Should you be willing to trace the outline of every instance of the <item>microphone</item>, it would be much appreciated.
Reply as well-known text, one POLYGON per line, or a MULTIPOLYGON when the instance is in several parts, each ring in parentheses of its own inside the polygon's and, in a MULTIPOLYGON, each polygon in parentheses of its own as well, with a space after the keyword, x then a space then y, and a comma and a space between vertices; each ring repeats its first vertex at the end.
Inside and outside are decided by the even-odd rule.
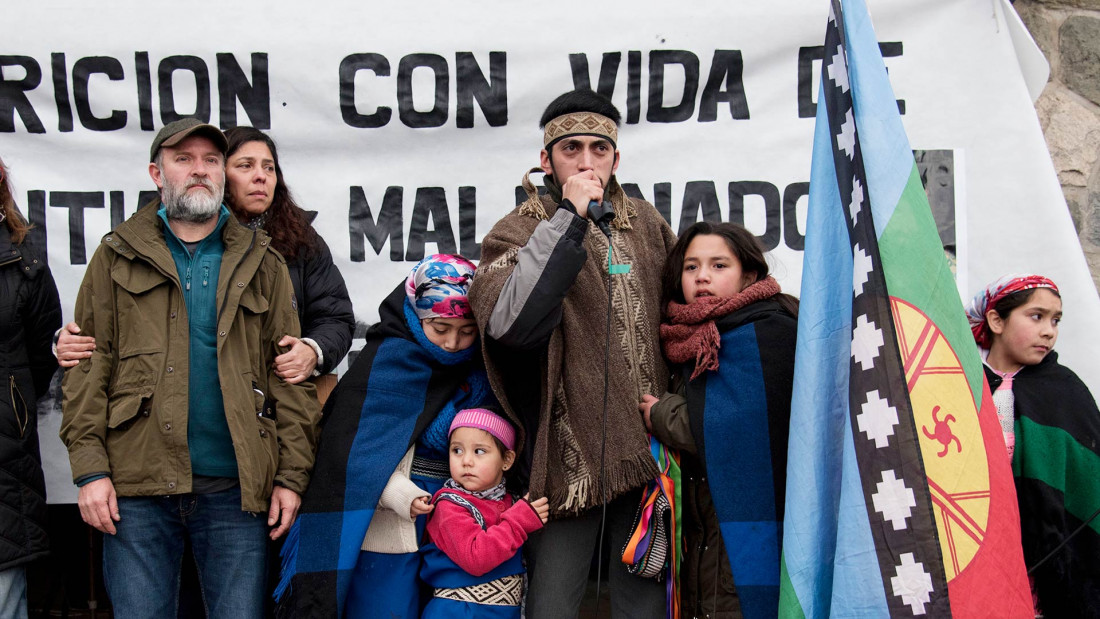
POLYGON ((609 225, 615 216, 615 212, 610 201, 606 200, 601 203, 595 200, 589 201, 587 212, 589 217, 594 222, 604 235, 610 239, 611 234, 609 225))

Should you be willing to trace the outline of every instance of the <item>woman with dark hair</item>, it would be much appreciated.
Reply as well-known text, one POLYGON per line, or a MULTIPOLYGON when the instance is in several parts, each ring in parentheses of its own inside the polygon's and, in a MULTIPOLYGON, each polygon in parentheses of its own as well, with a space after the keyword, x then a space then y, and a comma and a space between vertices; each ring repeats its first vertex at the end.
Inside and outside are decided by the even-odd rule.
POLYGON ((6 168, 0 160, 0 378, 4 383, 0 398, 0 536, 5 541, 0 546, 0 617, 27 617, 25 564, 49 552, 46 529, 47 513, 44 480, 39 451, 36 399, 46 392, 57 364, 51 352, 52 335, 62 322, 59 295, 43 254, 25 243, 29 226, 15 206, 6 168))
MULTIPOLYGON (((226 131, 228 146, 226 161, 226 203, 242 224, 254 229, 261 228, 271 237, 273 246, 285 257, 292 282, 303 337, 284 336, 278 344, 289 349, 275 359, 277 374, 287 382, 296 383, 313 378, 322 403, 337 381, 329 375, 345 356, 350 347, 354 328, 353 310, 343 277, 334 263, 328 246, 310 225, 318 213, 303 210, 294 202, 280 167, 276 145, 268 135, 253 127, 237 127, 226 131)), ((62 330, 58 342, 58 358, 64 368, 74 366, 82 358, 89 357, 94 346, 92 338, 77 337, 78 328, 72 324, 62 330)))
MULTIPOLYGON (((313 376, 325 376, 337 366, 349 350, 354 329, 354 315, 344 279, 333 262, 330 249, 311 224, 317 213, 304 211, 295 202, 284 179, 274 141, 266 134, 252 127, 237 127, 226 131, 228 146, 226 161, 226 202, 241 223, 251 228, 262 228, 272 239, 272 244, 286 259, 294 290, 303 335, 301 339, 286 336, 278 343, 291 349, 276 359, 276 374, 295 384, 313 376)), ((319 397, 327 396, 335 382, 330 385, 318 385, 319 397)))
POLYGON ((780 525, 783 519, 786 463, 798 306, 798 299, 782 293, 777 282, 770 276, 763 249, 752 233, 737 224, 698 222, 682 233, 667 259, 662 284, 661 342, 673 369, 670 391, 659 398, 646 394, 639 407, 647 427, 666 446, 680 450, 682 461, 683 553, 680 576, 680 609, 684 616, 735 617, 775 617, 778 611, 779 583, 780 525))
MULTIPOLYGON (((737 261, 743 273, 752 274, 755 281, 760 281, 770 276, 770 272, 763 249, 754 235, 744 227, 736 224, 701 221, 692 225, 679 236, 676 244, 669 254, 662 277, 662 292, 661 307, 667 310, 670 302, 682 304, 686 303, 683 286, 683 273, 688 247, 699 236, 713 236, 720 237, 726 248, 737 261)), ((798 312, 798 299, 788 294, 778 293, 771 298, 789 315, 796 317, 798 312)))
MULTIPOLYGON (((277 343, 290 349, 275 358, 276 374, 288 382, 296 383, 309 379, 314 381, 320 401, 323 405, 337 383, 335 375, 329 375, 346 355, 350 347, 354 329, 354 317, 351 303, 343 277, 334 263, 328 246, 310 224, 318 213, 305 211, 296 204, 284 179, 275 143, 268 135, 252 127, 236 127, 225 132, 228 144, 226 159, 226 203, 242 224, 253 229, 263 229, 271 238, 273 247, 286 258, 296 302, 302 337, 285 336, 277 343)), ((282 539, 272 545, 268 552, 269 590, 273 590, 278 578, 282 539)))

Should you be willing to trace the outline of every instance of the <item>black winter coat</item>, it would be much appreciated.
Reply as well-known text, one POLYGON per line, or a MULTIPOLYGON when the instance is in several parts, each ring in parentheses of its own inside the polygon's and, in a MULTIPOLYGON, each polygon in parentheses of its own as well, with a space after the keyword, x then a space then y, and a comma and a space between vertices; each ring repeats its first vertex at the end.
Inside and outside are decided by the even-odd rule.
MULTIPOLYGON (((1100 505, 1097 475, 1100 458, 1100 411, 1091 392, 1075 373, 1058 362, 1058 353, 1052 350, 1037 364, 1023 367, 1015 376, 1012 386, 1014 399, 1015 445, 1013 468, 1020 518, 1023 552, 1044 616, 1051 619, 1066 617, 1100 617, 1100 534, 1096 529, 1097 511, 1100 505)), ((1003 381, 990 367, 984 366, 991 391, 995 391, 1003 381)))
MULTIPOLYGON (((333 261, 330 250, 319 234, 314 236, 316 243, 313 247, 304 250, 295 258, 287 263, 297 304, 297 309, 302 335, 315 341, 322 350, 324 360, 315 369, 322 375, 332 372, 350 349, 355 325, 353 310, 345 282, 339 270, 333 261)), ((307 220, 312 221, 316 216, 316 212, 306 212, 307 220)))
POLYGON ((45 486, 39 450, 36 399, 47 391, 58 364, 51 351, 53 333, 61 326, 61 310, 57 288, 43 255, 26 245, 14 245, 6 224, 0 223, 0 378, 4 382, 0 395, 0 571, 23 564, 48 552, 45 486))
MULTIPOLYGON (((705 463, 699 452, 701 442, 695 433, 702 431, 703 402, 690 403, 687 379, 694 367, 693 363, 678 367, 669 390, 651 410, 653 434, 667 446, 681 450, 683 550, 680 576, 681 612, 683 617, 707 617, 715 619, 740 619, 743 615, 709 483, 705 463)), ((768 416, 771 420, 774 486, 781 523, 785 487, 786 459, 797 320, 775 301, 764 299, 717 320, 720 333, 748 327, 755 330, 760 352, 758 356, 764 389, 761 400, 768 403, 766 410, 739 410, 738 414, 768 416)), ((694 382, 698 385, 704 378, 699 376, 694 382)), ((731 453, 729 457, 736 459, 737 454, 731 453)))

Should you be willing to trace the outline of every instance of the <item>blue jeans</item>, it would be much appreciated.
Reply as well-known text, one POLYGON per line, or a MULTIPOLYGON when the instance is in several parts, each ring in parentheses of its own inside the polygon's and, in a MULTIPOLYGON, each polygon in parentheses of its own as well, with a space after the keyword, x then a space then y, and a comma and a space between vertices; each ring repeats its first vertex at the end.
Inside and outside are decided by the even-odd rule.
POLYGON ((24 619, 28 617, 26 593, 27 589, 25 565, 15 567, 0 571, 0 617, 7 619, 24 619))
POLYGON ((262 617, 265 580, 267 527, 266 514, 242 512, 240 488, 209 494, 187 494, 159 497, 118 497, 118 506, 121 519, 116 523, 117 535, 104 535, 104 579, 116 617, 149 618, 175 617, 177 612, 182 557, 186 537, 191 540, 207 615, 210 619, 262 617))

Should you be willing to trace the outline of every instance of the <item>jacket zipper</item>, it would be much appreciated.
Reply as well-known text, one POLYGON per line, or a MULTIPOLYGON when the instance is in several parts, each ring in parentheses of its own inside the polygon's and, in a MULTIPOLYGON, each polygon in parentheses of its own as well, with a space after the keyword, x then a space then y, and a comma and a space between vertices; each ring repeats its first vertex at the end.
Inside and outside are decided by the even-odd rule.
MULTIPOLYGON (((179 285, 181 289, 185 288, 190 291, 191 270, 188 268, 186 276, 186 281, 181 282, 178 274, 174 269, 171 273, 162 268, 156 261, 148 257, 142 256, 143 260, 152 265, 163 275, 171 281, 175 281, 179 285)), ((241 265, 249 256, 255 246, 256 232, 251 230, 252 236, 248 247, 243 253, 241 257, 230 274, 231 281, 241 265)), ((229 294, 227 293, 222 305, 218 310, 218 320, 219 324, 227 302, 229 294)), ((209 272, 207 266, 207 277, 209 272)))
POLYGON ((23 258, 21 254, 17 254, 13 257, 5 260, 0 261, 0 267, 4 266, 21 261, 23 258))
POLYGON ((9 375, 9 393, 13 409, 20 432, 20 438, 23 438, 29 421, 29 412, 26 402, 16 384, 14 375, 9 375), (20 418, 20 403, 22 406, 22 418, 20 418), (18 402, 15 400, 18 395, 18 402))

